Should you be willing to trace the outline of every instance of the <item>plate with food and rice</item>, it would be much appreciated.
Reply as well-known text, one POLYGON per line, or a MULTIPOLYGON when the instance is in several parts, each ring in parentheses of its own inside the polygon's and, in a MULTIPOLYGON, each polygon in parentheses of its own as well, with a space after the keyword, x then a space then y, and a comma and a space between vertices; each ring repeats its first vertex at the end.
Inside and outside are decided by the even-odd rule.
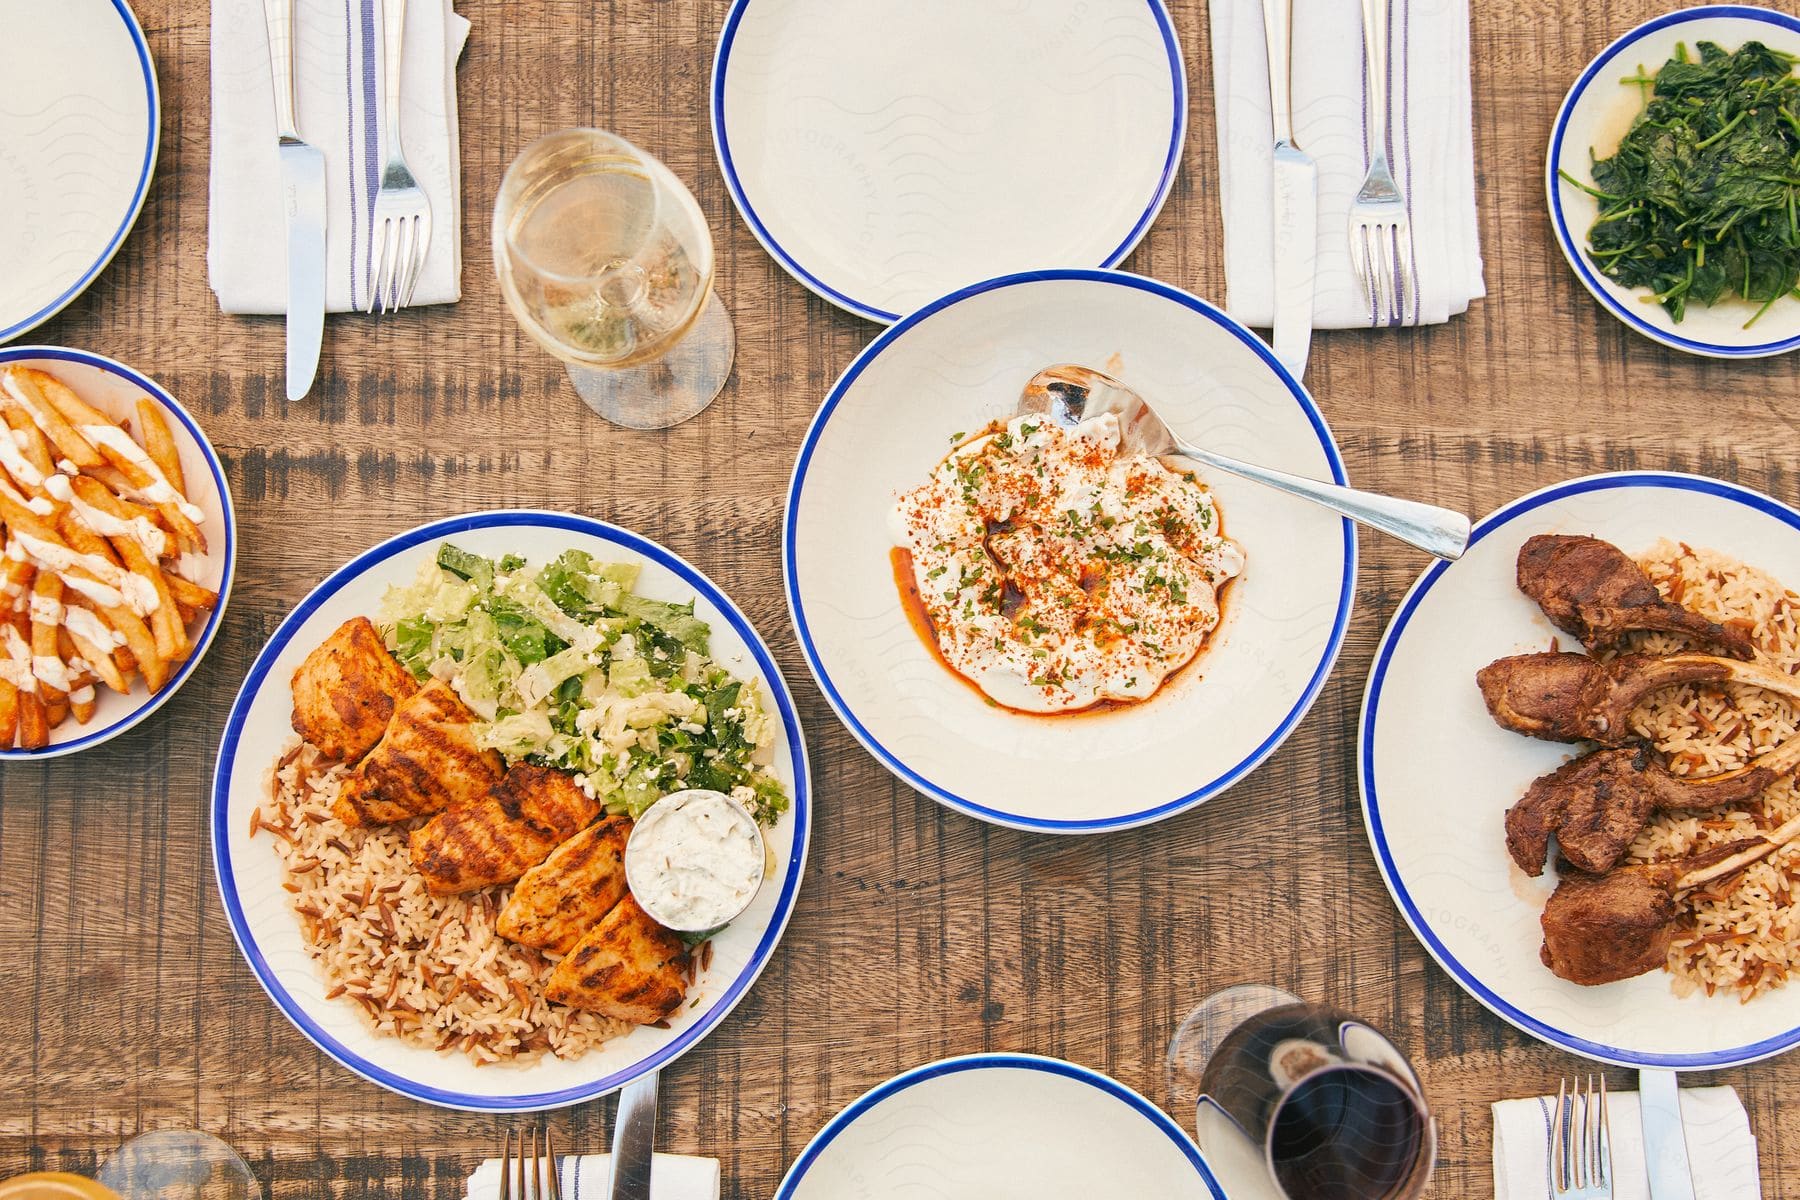
POLYGON ((1800 852, 1800 532, 1800 511, 1741 486, 1687 474, 1629 472, 1580 478, 1519 498, 1478 523, 1464 559, 1428 568, 1402 602, 1378 650, 1365 695, 1359 738, 1359 779, 1371 846, 1401 913, 1431 954, 1475 999, 1529 1034, 1574 1052, 1626 1066, 1704 1069, 1738 1065, 1800 1046, 1800 852))
POLYGON ((436 521, 377 545, 330 575, 284 620, 254 664, 227 724, 214 784, 213 841, 222 898, 240 947, 271 998, 305 1035, 349 1069, 402 1095, 451 1108, 527 1112, 598 1097, 670 1062, 717 1027, 768 964, 792 910, 805 861, 811 816, 805 747, 792 700, 769 652, 741 612, 700 572, 658 544, 597 520, 567 514, 504 510, 436 521))
POLYGON ((1115 271, 1053 270, 998 278, 954 293, 912 315, 876 339, 833 386, 803 443, 790 490, 784 530, 784 584, 803 651, 827 699, 863 745, 902 780, 951 808, 999 824, 1048 833, 1100 832, 1161 820, 1214 796, 1252 771, 1297 726, 1321 687, 1345 635, 1357 556, 1350 522, 1288 495, 1176 461, 1131 452, 1112 414, 1064 428, 1034 409, 1026 387, 1050 364, 1079 362, 1115 375, 1152 401, 1173 428, 1216 451, 1342 484, 1343 464, 1317 406, 1253 335, 1206 302, 1163 284, 1115 271))

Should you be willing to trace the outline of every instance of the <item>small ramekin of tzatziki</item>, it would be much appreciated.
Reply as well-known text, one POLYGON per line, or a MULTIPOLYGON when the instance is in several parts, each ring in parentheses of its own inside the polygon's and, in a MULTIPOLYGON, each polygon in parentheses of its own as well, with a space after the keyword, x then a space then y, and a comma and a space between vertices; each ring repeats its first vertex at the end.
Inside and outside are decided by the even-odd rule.
POLYGON ((624 855, 626 879, 632 895, 648 915, 664 927, 680 932, 704 932, 726 925, 748 907, 763 881, 767 861, 762 834, 750 811, 726 794, 704 788, 671 793, 654 803, 634 824, 624 855))

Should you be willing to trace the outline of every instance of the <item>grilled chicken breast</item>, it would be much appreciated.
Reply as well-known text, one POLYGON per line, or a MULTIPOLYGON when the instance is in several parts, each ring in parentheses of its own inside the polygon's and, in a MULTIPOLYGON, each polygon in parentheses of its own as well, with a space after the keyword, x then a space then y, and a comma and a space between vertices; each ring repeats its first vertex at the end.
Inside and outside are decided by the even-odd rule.
POLYGON ((497 920, 497 931, 507 939, 559 954, 568 954, 578 941, 621 901, 628 891, 622 859, 633 822, 628 818, 616 815, 595 823, 556 847, 541 863, 524 872, 497 920))
POLYGON ((346 825, 357 826, 401 821, 481 800, 501 779, 504 767, 498 753, 478 746, 473 725, 475 718, 448 684, 436 679, 399 706, 380 741, 351 775, 332 810, 346 825))
POLYGON ((691 963, 688 949, 675 934, 655 923, 628 893, 574 948, 554 969, 544 989, 547 1000, 638 1024, 652 1024, 671 1015, 684 999, 691 963))
POLYGON ((292 678, 293 704, 292 725, 295 731, 329 758, 353 763, 363 758, 380 740, 398 705, 419 691, 417 683, 386 649, 381 635, 365 616, 347 621, 307 656, 292 678))
POLYGON ((584 792, 567 772, 525 764, 514 765, 488 796, 477 802, 443 811, 410 835, 410 858, 433 894, 453 894, 514 881, 597 817, 601 806, 584 792))

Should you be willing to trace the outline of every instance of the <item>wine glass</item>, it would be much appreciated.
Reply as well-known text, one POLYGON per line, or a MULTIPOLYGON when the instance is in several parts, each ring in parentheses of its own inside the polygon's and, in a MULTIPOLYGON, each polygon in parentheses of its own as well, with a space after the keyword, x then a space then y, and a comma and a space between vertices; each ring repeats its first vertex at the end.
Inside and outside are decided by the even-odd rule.
POLYGON ((577 392, 593 411, 617 425, 654 430, 679 424, 705 409, 721 390, 731 370, 736 343, 729 315, 712 290, 715 251, 705 218, 688 189, 660 161, 619 136, 599 129, 575 128, 546 134, 527 146, 506 172, 496 202, 492 232, 495 267, 508 306, 528 334, 564 363, 577 392))
POLYGON ((1291 1200, 1411 1200, 1424 1192, 1435 1162, 1436 1130, 1415 1071, 1387 1037, 1357 1018, 1265 985, 1243 985, 1214 994, 1192 1012, 1171 1038, 1165 1066, 1171 1094, 1196 1106, 1196 1139, 1225 1180, 1236 1178, 1247 1194, 1256 1194, 1255 1179, 1272 1180, 1279 1194, 1291 1200))
POLYGON ((194 1130, 163 1130, 138 1136, 125 1144, 102 1164, 96 1178, 98 1182, 123 1200, 263 1200, 263 1191, 243 1159, 228 1144, 214 1136, 194 1130))

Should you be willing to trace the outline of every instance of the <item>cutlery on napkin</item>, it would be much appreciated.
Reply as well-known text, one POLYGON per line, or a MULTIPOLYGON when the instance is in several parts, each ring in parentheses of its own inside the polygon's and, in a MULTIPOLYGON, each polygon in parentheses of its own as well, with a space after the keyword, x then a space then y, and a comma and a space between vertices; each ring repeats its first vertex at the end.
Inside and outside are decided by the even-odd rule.
MULTIPOLYGON (((718 1200, 721 1193, 721 1170, 717 1159, 657 1153, 653 1159, 650 1200, 718 1200)), ((610 1154, 559 1156, 559 1182, 564 1200, 606 1200, 610 1176, 610 1154)), ((466 1200, 498 1200, 500 1163, 499 1159, 486 1159, 468 1179, 466 1200)))
MULTIPOLYGON (((212 93, 208 257, 209 279, 224 312, 282 313, 287 305, 286 245, 266 28, 262 0, 212 0, 212 93)), ((380 179, 380 69, 382 34, 374 0, 348 0, 344 3, 296 3, 293 51, 299 134, 326 157, 326 310, 365 309, 372 280, 368 258, 372 207, 380 179)), ((455 67, 470 27, 447 0, 416 0, 408 6, 401 94, 408 161, 437 214, 428 254, 414 293, 413 304, 452 303, 460 298, 459 156, 455 67)))
MULTIPOLYGON (((1695 1166, 1694 1180, 1696 1200, 1759 1200, 1761 1193, 1756 1141, 1736 1090, 1730 1087, 1682 1088, 1679 1093, 1689 1155, 1695 1166)), ((1548 1194, 1548 1153, 1550 1125, 1555 1096, 1500 1101, 1492 1105, 1495 1125, 1493 1160, 1496 1200, 1538 1200, 1548 1194)), ((1615 1187, 1613 1200, 1649 1200, 1638 1094, 1610 1092, 1607 1096, 1615 1187)))
MULTIPOLYGON (((1467 0, 1393 0, 1390 28, 1390 163, 1408 201, 1420 297, 1416 323, 1441 323, 1485 294, 1476 217, 1467 0)), ((1316 328, 1367 328, 1371 318, 1348 253, 1347 210, 1367 167, 1363 112, 1362 20, 1359 5, 1338 0, 1292 0, 1292 106, 1296 142, 1307 149, 1318 167, 1317 276, 1312 319, 1316 328)), ((1252 327, 1268 328, 1276 310, 1271 179, 1270 104, 1261 0, 1211 0, 1210 17, 1229 312, 1252 327)))

